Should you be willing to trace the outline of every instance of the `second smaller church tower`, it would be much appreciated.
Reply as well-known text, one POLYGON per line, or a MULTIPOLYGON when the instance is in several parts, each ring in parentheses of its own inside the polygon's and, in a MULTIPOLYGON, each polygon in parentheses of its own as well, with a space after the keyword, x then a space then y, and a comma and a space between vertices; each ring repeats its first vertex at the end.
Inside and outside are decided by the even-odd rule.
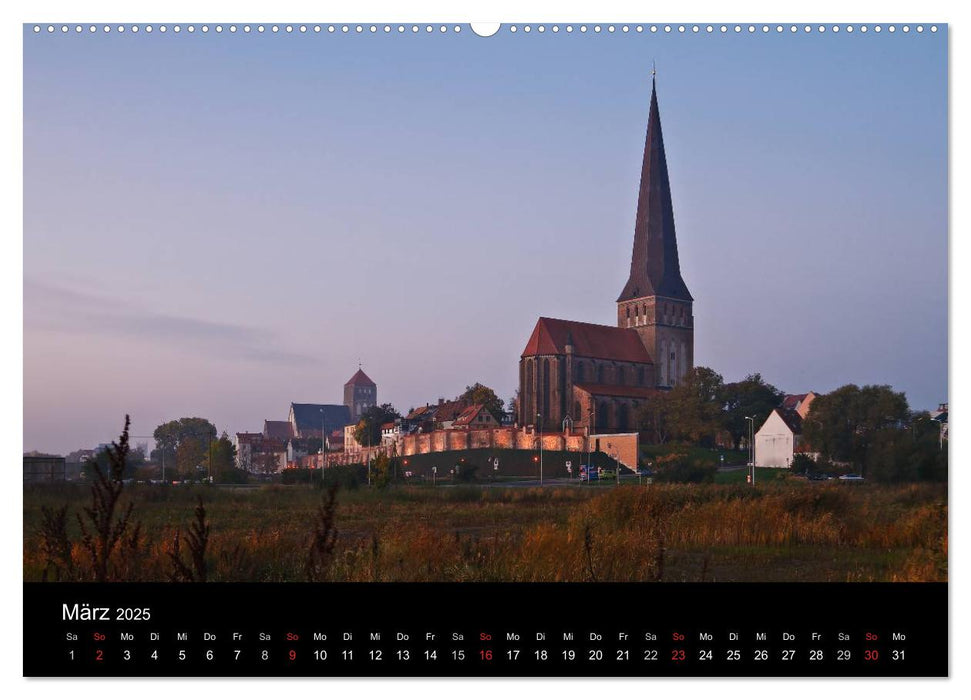
POLYGON ((376 405, 376 385, 360 368, 344 386, 344 404, 350 409, 351 423, 356 423, 367 410, 376 405))

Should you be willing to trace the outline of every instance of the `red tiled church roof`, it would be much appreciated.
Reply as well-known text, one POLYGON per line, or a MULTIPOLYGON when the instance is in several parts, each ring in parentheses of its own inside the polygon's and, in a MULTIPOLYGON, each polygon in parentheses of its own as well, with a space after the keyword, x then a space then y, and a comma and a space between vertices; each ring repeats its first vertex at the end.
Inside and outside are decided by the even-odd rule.
POLYGON ((345 386, 377 386, 360 368, 345 384, 345 386))
POLYGON ((541 317, 538 321, 522 355, 522 357, 540 355, 560 355, 566 352, 566 345, 572 342, 574 354, 578 356, 626 362, 651 363, 651 359, 638 333, 632 329, 541 317))
POLYGON ((653 397, 663 392, 659 390, 651 387, 640 387, 613 385, 592 384, 576 384, 575 387, 592 395, 644 399, 653 397))

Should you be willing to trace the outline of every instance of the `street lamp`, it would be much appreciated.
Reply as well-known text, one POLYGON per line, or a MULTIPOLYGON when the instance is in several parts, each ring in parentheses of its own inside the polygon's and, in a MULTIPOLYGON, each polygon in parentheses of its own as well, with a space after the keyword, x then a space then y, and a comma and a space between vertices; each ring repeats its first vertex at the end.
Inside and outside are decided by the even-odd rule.
POLYGON ((212 485, 212 462, 213 458, 212 447, 212 439, 214 435, 215 428, 211 431, 207 431, 208 449, 207 482, 212 485))
POLYGON ((537 421, 539 432, 539 442, 540 464, 540 485, 543 486, 543 446, 542 423, 542 415, 537 413, 537 421))
POLYGON ((754 435, 754 416, 745 416, 745 420, 749 423, 749 449, 750 457, 749 461, 750 469, 750 479, 753 486, 755 485, 755 458, 754 435))
POLYGON ((587 481, 589 485, 589 478, 591 466, 590 463, 592 456, 591 437, 593 428, 594 412, 593 406, 592 405, 588 411, 588 417, 587 434, 586 438, 587 442, 587 454, 586 467, 587 481))
POLYGON ((615 460, 615 480, 617 485, 619 485, 620 465, 616 450, 613 448, 612 443, 607 442, 607 447, 609 451, 609 455, 615 460))

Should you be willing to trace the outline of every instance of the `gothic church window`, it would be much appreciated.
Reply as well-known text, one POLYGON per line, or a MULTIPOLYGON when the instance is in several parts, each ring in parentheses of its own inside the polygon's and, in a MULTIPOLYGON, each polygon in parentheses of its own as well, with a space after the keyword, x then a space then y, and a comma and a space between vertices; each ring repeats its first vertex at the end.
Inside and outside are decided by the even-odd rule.
POLYGON ((662 386, 667 386, 667 374, 666 370, 667 364, 665 361, 665 353, 666 349, 663 339, 660 344, 659 362, 659 366, 658 368, 660 372, 659 383, 662 386))
POLYGON ((541 412, 542 414, 545 423, 549 415, 550 397, 552 390, 550 379, 550 363, 548 359, 545 359, 543 365, 543 404, 541 412))

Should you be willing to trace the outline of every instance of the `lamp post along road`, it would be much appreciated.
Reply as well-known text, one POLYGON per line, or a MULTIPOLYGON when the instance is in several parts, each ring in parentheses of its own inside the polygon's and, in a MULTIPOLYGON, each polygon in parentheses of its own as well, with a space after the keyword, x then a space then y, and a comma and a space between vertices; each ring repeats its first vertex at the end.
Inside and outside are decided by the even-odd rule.
POLYGON ((213 484, 212 473, 212 462, 213 458, 212 447, 212 442, 213 434, 211 431, 207 432, 208 444, 208 478, 207 480, 209 484, 213 484))
POLYGON ((592 451, 591 438, 593 429, 594 415, 594 409, 591 407, 588 412, 587 437, 587 451, 586 470, 587 482, 589 485, 589 478, 591 466, 590 464, 592 457, 592 451))
POLYGON ((755 486, 755 456, 754 433, 754 416, 745 416, 745 420, 749 422, 749 450, 750 456, 749 460, 750 470, 750 479, 751 485, 755 486))
POLYGON ((540 485, 543 486, 543 445, 542 422, 542 414, 537 414, 539 434, 539 442, 540 464, 540 485))

